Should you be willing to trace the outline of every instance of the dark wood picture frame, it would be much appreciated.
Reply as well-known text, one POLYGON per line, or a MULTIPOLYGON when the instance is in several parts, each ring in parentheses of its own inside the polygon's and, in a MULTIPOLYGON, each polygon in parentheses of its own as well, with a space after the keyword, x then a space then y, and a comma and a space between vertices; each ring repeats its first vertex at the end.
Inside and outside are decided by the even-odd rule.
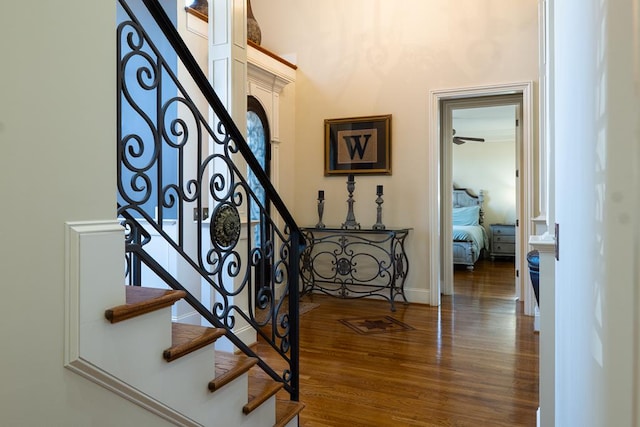
POLYGON ((325 119, 325 176, 352 174, 368 174, 391 175, 391 115, 380 115, 375 116, 335 119, 325 119))

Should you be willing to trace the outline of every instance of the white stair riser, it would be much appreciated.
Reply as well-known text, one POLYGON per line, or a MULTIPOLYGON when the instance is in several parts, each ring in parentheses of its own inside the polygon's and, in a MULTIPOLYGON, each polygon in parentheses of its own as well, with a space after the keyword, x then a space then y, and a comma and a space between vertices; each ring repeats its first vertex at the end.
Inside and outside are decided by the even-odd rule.
POLYGON ((208 392, 207 385, 214 376, 214 346, 208 346, 169 363, 162 358, 162 352, 171 345, 171 309, 167 308, 114 324, 109 323, 104 317, 105 309, 125 303, 122 270, 123 233, 117 222, 100 221, 93 223, 67 223, 67 283, 65 296, 68 316, 65 320, 65 365, 73 371, 166 419, 172 420, 179 425, 200 425, 216 427, 261 427, 275 424, 275 397, 270 399, 248 415, 242 414, 242 407, 247 403, 248 389, 246 373, 214 393, 208 392))

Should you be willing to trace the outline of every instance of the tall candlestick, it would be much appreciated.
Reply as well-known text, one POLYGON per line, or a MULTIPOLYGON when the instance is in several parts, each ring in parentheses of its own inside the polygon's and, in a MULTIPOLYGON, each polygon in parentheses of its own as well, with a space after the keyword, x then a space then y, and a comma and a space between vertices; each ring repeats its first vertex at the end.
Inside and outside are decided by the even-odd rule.
POLYGON ((317 206, 318 212, 318 217, 319 219, 317 225, 316 223, 316 228, 325 228, 325 225, 322 220, 324 208, 324 191, 319 189, 318 194, 318 202, 317 206))
POLYGON ((375 202, 377 205, 377 219, 376 223, 372 226, 373 229, 378 230, 384 230, 385 226, 382 222, 382 206, 383 202, 382 193, 382 186, 378 184, 378 192, 377 196, 378 196, 375 202))
POLYGON ((347 229, 360 229, 360 224, 356 222, 356 221, 353 209, 353 205, 355 201, 353 197, 353 193, 355 189, 355 181, 353 175, 349 173, 347 183, 347 190, 349 196, 347 200, 348 208, 347 216, 345 221, 340 228, 347 229))

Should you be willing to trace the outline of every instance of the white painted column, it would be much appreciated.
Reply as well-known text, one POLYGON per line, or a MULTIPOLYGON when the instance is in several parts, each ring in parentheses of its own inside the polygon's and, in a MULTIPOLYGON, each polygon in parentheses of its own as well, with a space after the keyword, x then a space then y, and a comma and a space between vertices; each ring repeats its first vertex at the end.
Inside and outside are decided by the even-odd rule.
MULTIPOLYGON (((246 136, 247 91, 246 93, 247 69, 246 0, 210 0, 209 5, 209 78, 216 93, 242 134, 246 136)), ((246 171, 242 157, 238 155, 233 159, 240 171, 246 171)), ((215 122, 211 119, 214 132, 217 128, 217 117, 215 122)), ((211 152, 220 148, 213 144, 210 148, 211 152)), ((240 212, 241 218, 246 219, 246 212, 240 212)), ((210 211, 213 212, 214 206, 210 206, 210 211)))
POLYGON ((246 132, 246 104, 247 52, 246 21, 246 0, 211 0, 209 8, 209 33, 210 47, 209 51, 210 61, 210 79, 216 92, 238 126, 242 132, 246 132))
MULTIPOLYGON (((246 19, 247 15, 246 0, 209 0, 209 77, 216 93, 226 108, 241 133, 246 136, 247 88, 247 40, 246 19)), ((238 321, 233 330, 246 344, 254 344, 256 335, 253 329, 249 330, 244 322, 238 321)), ((246 247, 248 216, 243 204, 239 210, 242 226, 241 237, 238 246, 246 247)), ((238 295, 227 299, 228 304, 234 304, 243 309, 247 308, 246 295, 238 295)), ((236 155, 233 160, 235 164, 246 177, 246 165, 242 156, 236 155)), ((239 285, 236 281, 243 280, 240 278, 225 277, 226 289, 237 289, 239 285)), ((211 302, 221 297, 212 294, 208 284, 203 282, 203 295, 209 294, 211 302)), ((218 340, 215 347, 231 351, 229 343, 225 340, 218 340)), ((211 152, 221 150, 217 145, 211 144, 211 152)), ((227 168, 224 164, 214 164, 214 168, 220 167, 227 168)), ((210 206, 210 212, 214 215, 216 206, 210 206)), ((215 131, 217 123, 212 122, 215 131)), ((215 171, 209 170, 210 175, 215 171)))
MULTIPOLYGON (((202 19, 187 12, 182 2, 177 2, 177 27, 178 31, 199 64, 206 74, 208 67, 208 24, 202 19)), ((201 276, 172 249, 167 245, 163 245, 164 253, 168 258, 169 267, 176 278, 193 296, 201 301, 202 295, 201 276)), ((195 178, 198 152, 197 135, 195 130, 199 124, 191 112, 184 104, 180 103, 178 107, 178 116, 187 123, 187 129, 191 130, 190 139, 184 146, 185 166, 190 169, 189 175, 195 178)), ((208 117, 208 103, 185 68, 182 62, 178 60, 178 77, 181 83, 203 116, 208 117)), ((201 315, 183 299, 172 305, 173 320, 182 323, 197 324, 201 323, 201 315)), ((194 221, 183 222, 182 237, 185 243, 184 248, 192 259, 198 259, 197 235, 198 231, 198 223, 194 221)), ((186 202, 183 206, 182 217, 186 219, 193 218, 194 210, 196 206, 196 202, 186 202)), ((171 224, 166 220, 164 227, 176 240, 178 233, 176 221, 171 224)), ((203 186, 203 200, 205 204, 208 199, 208 186, 203 186)), ((155 230, 149 230, 152 234, 155 230)))

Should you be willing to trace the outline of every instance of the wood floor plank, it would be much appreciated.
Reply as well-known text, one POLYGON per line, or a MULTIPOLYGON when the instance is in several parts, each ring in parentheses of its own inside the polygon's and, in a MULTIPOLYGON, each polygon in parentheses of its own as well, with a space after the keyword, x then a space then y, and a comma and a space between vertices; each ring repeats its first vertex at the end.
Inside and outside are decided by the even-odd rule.
MULTIPOLYGON (((300 427, 329 426, 425 426, 534 426, 538 404, 538 335, 533 332, 533 318, 523 315, 522 304, 515 299, 513 262, 483 260, 472 273, 463 268, 455 271, 455 296, 443 296, 441 307, 398 303, 396 313, 390 312, 388 302, 377 300, 345 300, 319 295, 304 298, 320 305, 301 317, 300 370, 300 399, 306 406, 300 415, 300 427), (343 319, 376 317, 387 316, 411 326, 411 330, 369 334, 360 334, 339 321, 343 319)), ((267 350, 265 345, 259 344, 259 352, 267 350)))

